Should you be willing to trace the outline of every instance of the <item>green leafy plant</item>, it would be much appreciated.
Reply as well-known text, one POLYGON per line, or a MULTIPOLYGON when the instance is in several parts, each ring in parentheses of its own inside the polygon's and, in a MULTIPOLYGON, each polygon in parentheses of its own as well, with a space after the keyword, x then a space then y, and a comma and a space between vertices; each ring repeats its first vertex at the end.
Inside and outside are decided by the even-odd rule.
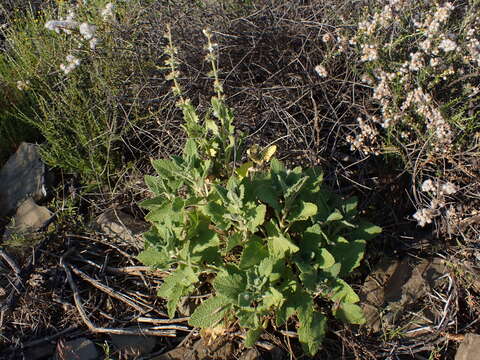
POLYGON ((207 39, 216 96, 212 98, 212 112, 217 122, 212 121, 209 116, 201 123, 190 100, 183 99, 178 79, 176 52, 168 32, 167 63, 173 68, 169 78, 174 81, 174 90, 181 98, 178 104, 183 111, 188 138, 182 156, 152 161, 158 176, 146 176, 146 183, 155 196, 141 203, 149 212, 146 218, 154 225, 145 235, 145 250, 137 257, 146 265, 172 271, 158 290, 158 296, 166 299, 169 317, 173 317, 182 297, 199 292, 211 292, 215 294, 198 306, 189 320, 191 325, 202 328, 229 327, 238 321, 239 327, 247 329, 245 346, 252 346, 263 331, 269 327, 298 324, 298 336, 306 352, 311 355, 317 352, 325 335, 328 306, 336 318, 354 324, 361 324, 365 321, 355 292, 342 278, 358 267, 364 254, 366 242, 380 232, 380 228, 357 218, 357 202, 355 198, 343 199, 330 192, 322 183, 322 172, 315 168, 304 170, 300 167, 289 169, 273 156, 276 148, 272 146, 263 151, 254 146, 248 152, 250 160, 238 166, 233 161, 235 146, 232 111, 226 106, 217 73, 215 47, 211 40, 211 32, 205 31, 207 39))

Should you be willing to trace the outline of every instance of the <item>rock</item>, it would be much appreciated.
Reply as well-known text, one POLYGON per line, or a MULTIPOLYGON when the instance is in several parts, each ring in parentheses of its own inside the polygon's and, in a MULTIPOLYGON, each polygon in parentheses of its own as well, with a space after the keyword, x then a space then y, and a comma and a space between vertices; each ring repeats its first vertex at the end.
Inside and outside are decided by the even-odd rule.
POLYGON ((152 336, 119 335, 112 334, 111 339, 112 343, 116 349, 123 352, 133 356, 137 356, 144 355, 148 354, 152 352, 156 345, 156 338, 152 336))
POLYGON ((261 355, 259 351, 253 347, 242 352, 238 358, 240 360, 259 360, 261 359, 261 355))
MULTIPOLYGON (((360 296, 362 300, 362 307, 367 321, 366 326, 370 328, 373 332, 377 332, 381 329, 389 325, 394 325, 396 318, 399 318, 405 308, 410 306, 424 297, 438 278, 446 272, 446 266, 442 259, 438 258, 431 260, 423 260, 419 262, 412 258, 407 258, 401 261, 395 260, 387 260, 380 264, 367 278, 360 292, 360 296)), ((425 314, 426 319, 432 316, 430 314, 425 314)))
POLYGON ((58 360, 99 360, 100 356, 98 351, 94 343, 90 340, 86 338, 80 338, 69 341, 62 345, 57 345, 56 356, 55 358, 58 360))
POLYGON ((56 345, 47 343, 48 344, 39 345, 32 348, 27 349, 24 354, 25 358, 25 359, 34 360, 38 360, 47 358, 51 360, 51 356, 54 354, 55 350, 55 346, 56 345))
POLYGON ((36 201, 43 199, 46 195, 45 182, 45 167, 40 158, 38 151, 37 145, 34 144, 22 143, 15 154, 12 155, 0 171, 0 216, 4 216, 14 211, 22 201, 29 197, 36 201))
POLYGON ((455 360, 475 360, 479 359, 480 349, 480 335, 474 334, 466 334, 464 340, 460 345, 455 356, 455 360))
POLYGON ((144 244, 143 243, 142 234, 149 229, 149 224, 143 221, 138 220, 120 210, 113 209, 109 209, 99 216, 96 221, 97 225, 101 231, 112 237, 113 240, 123 244, 127 244, 133 246, 139 250, 143 249, 144 244))
POLYGON ((28 198, 24 201, 23 201, 17 210, 15 215, 11 222, 7 227, 3 236, 3 241, 6 242, 15 235, 20 236, 24 239, 33 240, 35 236, 35 232, 45 226, 52 217, 52 213, 45 207, 37 205, 32 198, 28 198))
POLYGON ((178 347, 163 354, 152 358, 152 360, 207 360, 211 359, 222 360, 227 360, 234 359, 235 347, 232 342, 225 341, 225 338, 217 338, 212 344, 208 344, 202 339, 200 339, 193 344, 193 346, 183 347, 178 347))

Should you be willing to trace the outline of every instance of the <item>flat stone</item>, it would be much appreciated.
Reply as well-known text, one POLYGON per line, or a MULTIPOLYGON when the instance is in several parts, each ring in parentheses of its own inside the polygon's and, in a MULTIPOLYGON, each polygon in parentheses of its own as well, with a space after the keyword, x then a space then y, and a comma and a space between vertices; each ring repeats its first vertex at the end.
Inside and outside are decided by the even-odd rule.
POLYGON ((22 201, 29 197, 33 198, 33 200, 38 201, 44 198, 46 194, 45 183, 45 167, 39 156, 37 144, 22 143, 19 147, 16 153, 12 155, 0 171, 0 216, 5 216, 14 211, 22 201))
MULTIPOLYGON (((447 272, 446 265, 442 259, 438 258, 431 260, 422 260, 419 262, 412 258, 406 258, 401 261, 395 260, 386 260, 380 264, 367 278, 360 292, 360 296, 362 300, 362 306, 366 320, 366 326, 374 332, 380 331, 384 325, 393 325, 396 317, 397 319, 405 308, 415 303, 424 297, 440 276, 447 272)), ((424 313, 426 318, 431 317, 431 314, 424 313)))
POLYGON ((7 227, 3 236, 3 242, 8 241, 12 236, 17 235, 21 236, 25 238, 31 239, 35 236, 35 232, 42 228, 53 216, 51 212, 45 207, 37 205, 32 198, 27 198, 18 208, 14 217, 11 222, 7 227))
POLYGON ((79 338, 67 342, 62 346, 57 346, 56 357, 57 360, 100 360, 100 355, 94 343, 90 340, 86 338, 79 338))
POLYGON ((143 249, 144 244, 143 243, 142 234, 149 229, 150 225, 144 221, 138 220, 120 210, 113 209, 109 209, 97 218, 96 223, 100 230, 111 237, 115 241, 122 244, 127 244, 133 246, 139 250, 143 249))
POLYGON ((466 334, 464 340, 460 345, 455 356, 455 360, 475 360, 479 359, 480 355, 480 335, 469 333, 471 334, 466 334))
POLYGON ((112 343, 116 349, 125 353, 128 353, 129 356, 136 356, 145 355, 151 353, 155 347, 157 342, 155 337, 151 336, 120 335, 112 334, 111 339, 112 343))

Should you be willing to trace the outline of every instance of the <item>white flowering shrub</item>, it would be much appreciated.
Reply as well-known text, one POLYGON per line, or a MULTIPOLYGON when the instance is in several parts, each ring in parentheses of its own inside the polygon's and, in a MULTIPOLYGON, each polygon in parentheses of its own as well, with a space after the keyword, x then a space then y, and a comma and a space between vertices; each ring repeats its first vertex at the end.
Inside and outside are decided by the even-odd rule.
MULTIPOLYGON (((442 186, 442 191, 422 191, 417 204, 420 208, 414 217, 422 227, 427 224, 446 207, 445 203, 456 191, 458 181, 468 182, 477 176, 468 157, 460 155, 475 148, 480 127, 480 75, 478 71, 480 64, 480 6, 478 1, 448 2, 422 2, 407 0, 392 0, 388 2, 376 2, 365 11, 363 18, 353 30, 343 30, 337 41, 335 51, 339 54, 347 52, 356 53, 359 60, 355 67, 366 89, 371 89, 371 97, 367 99, 366 113, 359 117, 357 130, 347 138, 353 150, 358 150, 366 154, 395 153, 401 157, 408 170, 413 173, 418 184, 430 178, 442 186)), ((423 185, 428 188, 428 182, 423 185)))
POLYGON ((138 61, 139 53, 135 40, 140 35, 136 31, 143 10, 138 1, 124 2, 100 0, 94 0, 83 3, 72 4, 65 2, 59 3, 54 7, 48 7, 37 13, 30 12, 14 14, 2 30, 6 39, 6 50, 1 71, 5 86, 30 100, 28 108, 16 112, 16 119, 9 122, 22 120, 37 129, 45 140, 41 147, 44 160, 50 165, 92 180, 102 182, 125 164, 122 157, 128 150, 128 137, 134 131, 136 122, 141 119, 144 125, 153 119, 154 113, 142 108, 136 99, 144 82, 145 73, 155 74, 161 72, 144 54, 144 62, 138 61), (124 36, 123 31, 128 31, 128 37, 124 36))

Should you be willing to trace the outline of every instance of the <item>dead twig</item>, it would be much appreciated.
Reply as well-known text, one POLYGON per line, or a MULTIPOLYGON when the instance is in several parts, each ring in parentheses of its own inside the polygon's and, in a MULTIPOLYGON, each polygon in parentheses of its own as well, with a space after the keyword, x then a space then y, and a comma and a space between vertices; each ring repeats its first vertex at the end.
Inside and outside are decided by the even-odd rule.
POLYGON ((70 287, 73 293, 74 302, 78 312, 84 323, 92 333, 104 333, 122 335, 134 335, 143 336, 141 335, 159 336, 176 337, 176 330, 159 330, 148 328, 131 329, 119 328, 108 328, 98 327, 92 323, 88 317, 84 308, 82 302, 78 289, 73 279, 72 273, 69 268, 69 266, 64 260, 73 249, 69 249, 60 259, 60 264, 64 270, 70 287))
POLYGON ((129 297, 118 292, 110 287, 103 284, 97 280, 92 278, 71 264, 67 266, 77 275, 92 285, 96 288, 104 292, 115 299, 119 300, 132 307, 136 310, 142 313, 146 313, 152 309, 148 304, 141 303, 138 301, 136 301, 129 297))

